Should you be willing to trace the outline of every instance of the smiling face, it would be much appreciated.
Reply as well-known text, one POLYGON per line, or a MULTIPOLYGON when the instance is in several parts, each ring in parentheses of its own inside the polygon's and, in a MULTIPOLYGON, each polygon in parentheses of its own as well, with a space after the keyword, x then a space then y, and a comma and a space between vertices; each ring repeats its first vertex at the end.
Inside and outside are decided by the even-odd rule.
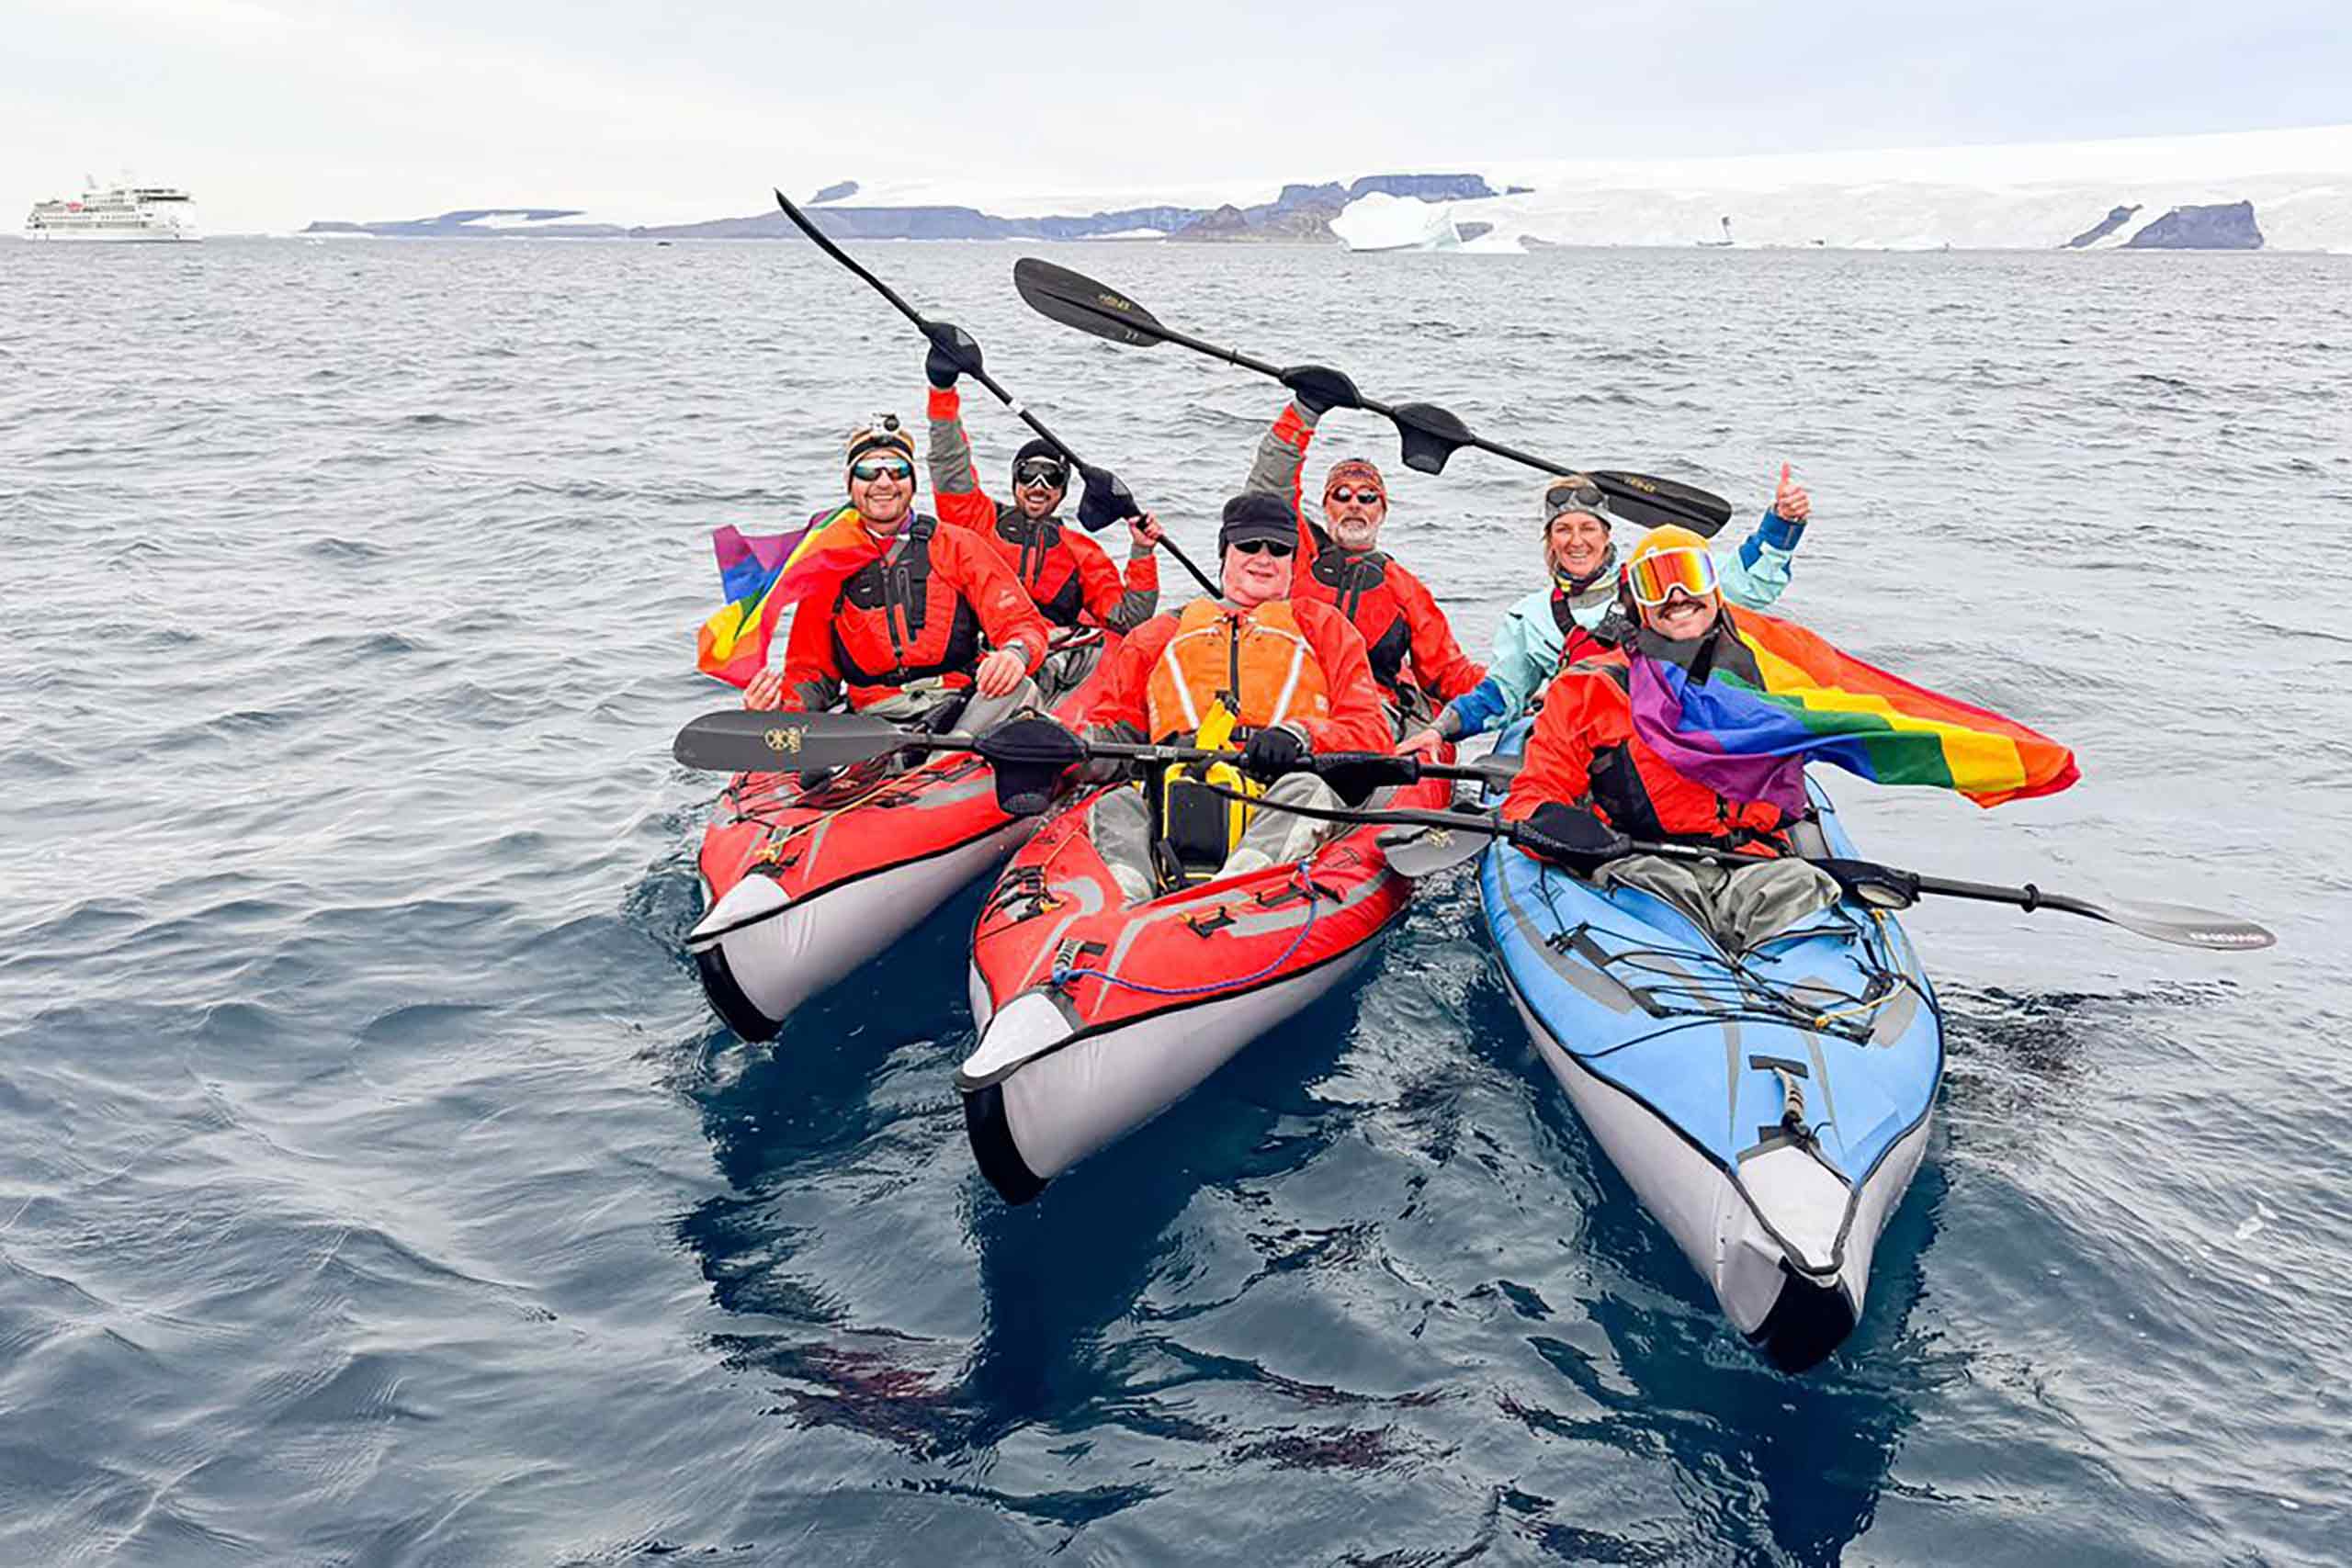
POLYGON ((1221 574, 1225 598, 1241 609, 1253 609, 1260 604, 1290 597, 1295 545, 1290 541, 1246 540, 1227 547, 1222 555, 1221 574))
POLYGON ((1374 547, 1387 508, 1385 491, 1376 482, 1351 476, 1328 489, 1323 502, 1324 517, 1334 540, 1344 550, 1358 551, 1374 547))
POLYGON ((1669 641, 1691 640, 1704 636, 1714 625, 1719 612, 1715 594, 1695 595, 1677 586, 1663 604, 1641 606, 1644 624, 1669 641))
POLYGON ((894 451, 879 450, 862 455, 850 468, 847 485, 849 499, 867 526, 878 532, 891 532, 908 517, 915 493, 912 462, 894 451))
POLYGON ((1051 514, 1058 506, 1066 494, 1065 488, 1051 482, 1048 479, 1040 478, 1032 479, 1016 479, 1014 500, 1017 510, 1025 517, 1033 521, 1042 520, 1051 514))
POLYGON ((1545 556, 1555 576, 1584 581, 1599 571, 1607 558, 1610 543, 1609 525, 1603 519, 1587 512, 1566 512, 1554 518, 1545 529, 1545 556))

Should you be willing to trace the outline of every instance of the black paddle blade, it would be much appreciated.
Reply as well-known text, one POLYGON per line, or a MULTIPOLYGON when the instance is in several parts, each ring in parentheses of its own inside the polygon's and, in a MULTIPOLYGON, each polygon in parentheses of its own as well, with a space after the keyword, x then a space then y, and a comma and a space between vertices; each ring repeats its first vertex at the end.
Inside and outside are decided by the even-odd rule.
POLYGON ((978 377, 985 370, 981 346, 964 330, 950 322, 925 320, 922 329, 933 345, 962 373, 978 377))
POLYGON ((1483 853, 1493 836, 1491 832, 1467 828, 1420 828, 1393 829, 1380 836, 1381 849, 1390 869, 1408 878, 1420 879, 1468 863, 1483 853))
POLYGON ((1030 256, 1018 259, 1012 271, 1017 291, 1033 309, 1053 321, 1127 345, 1151 347, 1165 340, 1165 332, 1149 311, 1120 292, 1073 271, 1030 256))
POLYGON ((1399 431, 1403 463, 1409 468, 1432 475, 1442 473, 1452 453, 1476 441, 1476 434, 1455 414, 1437 405, 1419 402, 1396 405, 1387 412, 1399 431))
POLYGON ((689 721, 676 736, 673 750, 676 761, 692 769, 729 773, 805 771, 840 767, 885 755, 909 743, 910 736, 883 719, 847 714, 799 714, 735 708, 707 713, 689 721))
POLYGON ((1143 514, 1125 482, 1106 469, 1080 464, 1083 487, 1078 514, 1080 524, 1091 532, 1100 532, 1113 525, 1143 514))
POLYGON ((1087 759, 1087 747, 1079 737, 1051 717, 1034 716, 1011 719, 978 737, 974 749, 992 765, 999 808, 1014 817, 1039 816, 1048 810, 1068 770, 1087 759))
POLYGON ((1662 478, 1623 471, 1593 470, 1588 475, 1607 498, 1611 514, 1647 528, 1675 524, 1711 537, 1729 521, 1733 511, 1728 501, 1709 491, 1662 478))

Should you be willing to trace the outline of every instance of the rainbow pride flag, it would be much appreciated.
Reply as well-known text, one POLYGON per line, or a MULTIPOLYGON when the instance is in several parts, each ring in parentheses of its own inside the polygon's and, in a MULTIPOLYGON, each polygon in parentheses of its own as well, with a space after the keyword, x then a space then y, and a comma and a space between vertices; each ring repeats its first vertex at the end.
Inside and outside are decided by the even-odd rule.
POLYGON ((1728 798, 1766 802, 1793 814, 1805 807, 1803 769, 1807 761, 1829 762, 1874 783, 1951 788, 1984 807, 2065 789, 2080 776, 2070 750, 2012 720, 1920 688, 1844 653, 1821 637, 1787 621, 1741 609, 1732 628, 1754 656, 1761 688, 1719 665, 1704 682, 1693 682, 1679 666, 1636 653, 1631 659, 1630 692, 1634 732, 1680 773, 1728 798))
POLYGON ((820 514, 797 533, 748 536, 730 525, 714 530, 712 539, 727 604, 706 621, 697 633, 697 669, 734 685, 744 687, 764 668, 781 612, 822 586, 835 583, 877 553, 853 507, 820 514))

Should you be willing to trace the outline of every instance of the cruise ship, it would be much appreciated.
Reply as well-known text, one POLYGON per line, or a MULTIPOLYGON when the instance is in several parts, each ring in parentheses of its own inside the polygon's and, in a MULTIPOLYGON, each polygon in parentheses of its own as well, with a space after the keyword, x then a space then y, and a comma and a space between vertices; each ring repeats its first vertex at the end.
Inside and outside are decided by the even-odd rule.
POLYGON ((35 203, 26 220, 25 237, 35 241, 113 242, 194 242, 202 238, 195 226, 192 197, 183 189, 119 184, 104 190, 97 189, 96 180, 85 179, 88 187, 78 200, 58 198, 35 203))

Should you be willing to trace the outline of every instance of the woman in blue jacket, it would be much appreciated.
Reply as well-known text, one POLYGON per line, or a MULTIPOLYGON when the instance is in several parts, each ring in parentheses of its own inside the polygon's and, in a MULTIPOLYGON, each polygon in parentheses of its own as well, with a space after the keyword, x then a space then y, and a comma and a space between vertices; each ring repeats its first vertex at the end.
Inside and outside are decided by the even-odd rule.
MULTIPOLYGON (((1527 595, 1507 612, 1498 628, 1486 679, 1446 705, 1428 727, 1408 738, 1398 750, 1431 753, 1442 740, 1456 740, 1505 726, 1526 712, 1532 700, 1560 668, 1618 642, 1617 552, 1610 536, 1605 499, 1588 479, 1573 475, 1551 481, 1543 492, 1544 550, 1552 584, 1527 595)), ((1750 535, 1737 546, 1718 546, 1713 552, 1723 593, 1730 604, 1759 610, 1775 603, 1789 583, 1792 559, 1810 518, 1810 497, 1784 464, 1773 503, 1750 535)))

